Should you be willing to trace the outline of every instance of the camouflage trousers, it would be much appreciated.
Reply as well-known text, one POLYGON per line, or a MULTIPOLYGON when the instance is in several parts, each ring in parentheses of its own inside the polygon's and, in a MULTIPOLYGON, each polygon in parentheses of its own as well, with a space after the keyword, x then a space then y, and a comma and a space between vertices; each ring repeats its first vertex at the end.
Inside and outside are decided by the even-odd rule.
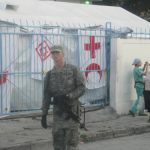
POLYGON ((57 129, 56 131, 56 129, 52 131, 53 137, 53 142, 54 150, 78 150, 79 135, 78 128, 79 127, 72 129, 57 129))

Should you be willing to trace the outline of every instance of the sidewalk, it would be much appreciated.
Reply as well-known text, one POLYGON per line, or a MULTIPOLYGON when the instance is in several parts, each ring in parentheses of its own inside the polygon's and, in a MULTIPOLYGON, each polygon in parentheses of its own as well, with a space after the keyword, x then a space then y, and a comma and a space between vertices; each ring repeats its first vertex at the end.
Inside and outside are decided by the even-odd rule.
MULTIPOLYGON (((89 112, 86 113, 86 126, 88 129, 88 131, 81 130, 80 133, 81 138, 81 142, 88 142, 92 141, 101 140, 126 136, 148 132, 150 132, 150 123, 147 122, 147 116, 138 116, 134 117, 126 115, 127 116, 119 116, 113 112, 111 108, 110 107, 106 107, 105 109, 89 112)), ((40 117, 34 117, 30 118, 21 118, 4 120, 0 120, 0 150, 46 150, 50 149, 52 150, 52 141, 51 128, 46 130, 41 127, 40 122, 40 117)), ((51 120, 49 120, 49 124, 51 124, 51 120)))

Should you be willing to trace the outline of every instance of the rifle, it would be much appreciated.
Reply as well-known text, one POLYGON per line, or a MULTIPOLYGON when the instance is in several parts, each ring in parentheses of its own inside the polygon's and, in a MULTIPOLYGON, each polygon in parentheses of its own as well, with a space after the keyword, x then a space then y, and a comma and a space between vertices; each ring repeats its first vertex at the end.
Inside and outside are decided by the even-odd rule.
POLYGON ((81 129, 85 129, 83 130, 88 131, 88 130, 85 126, 85 122, 83 123, 80 122, 81 118, 80 120, 80 117, 72 112, 70 104, 69 106, 66 101, 67 101, 67 97, 63 95, 64 96, 58 96, 60 97, 56 96, 58 97, 54 97, 54 105, 57 105, 60 109, 61 110, 64 112, 65 112, 69 115, 64 119, 69 120, 67 119, 71 118, 75 121, 79 123, 81 129))
POLYGON ((68 119, 71 118, 75 121, 79 123, 81 129, 85 129, 83 130, 87 131, 89 130, 85 127, 85 122, 83 123, 80 122, 81 119, 80 118, 78 115, 74 114, 70 108, 71 107, 67 105, 69 104, 65 103, 66 107, 66 111, 69 116, 68 115, 68 119))

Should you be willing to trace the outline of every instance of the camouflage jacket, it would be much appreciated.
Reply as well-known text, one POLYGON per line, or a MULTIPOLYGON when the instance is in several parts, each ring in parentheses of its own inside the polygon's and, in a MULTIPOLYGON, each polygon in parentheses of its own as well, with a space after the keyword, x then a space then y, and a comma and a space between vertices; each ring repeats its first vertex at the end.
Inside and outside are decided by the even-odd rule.
MULTIPOLYGON (((56 69, 55 67, 50 71, 47 72, 44 82, 44 87, 43 102, 42 107, 43 115, 46 115, 48 112, 49 107, 51 102, 51 98, 57 95, 61 95, 66 94, 69 96, 69 101, 67 101, 68 104, 71 108, 72 112, 78 115, 79 115, 79 103, 80 105, 78 98, 84 94, 85 88, 85 84, 83 76, 81 72, 74 66, 69 64, 65 64, 64 68, 61 70, 56 69)), ((65 114, 66 115, 64 111, 61 115, 62 116, 58 115, 58 113, 56 112, 60 111, 58 107, 54 105, 53 108, 53 118, 54 126, 56 126, 60 125, 60 127, 65 127, 72 124, 72 125, 75 124, 75 121, 71 119, 70 119, 66 121, 64 118, 65 114)))

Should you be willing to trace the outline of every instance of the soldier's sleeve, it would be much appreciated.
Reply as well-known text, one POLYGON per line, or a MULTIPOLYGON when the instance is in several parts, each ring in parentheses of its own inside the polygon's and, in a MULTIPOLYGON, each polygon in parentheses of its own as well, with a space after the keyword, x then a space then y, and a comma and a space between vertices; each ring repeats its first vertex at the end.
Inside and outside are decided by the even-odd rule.
POLYGON ((50 71, 48 72, 47 73, 44 79, 44 84, 43 93, 42 108, 42 115, 47 115, 48 113, 49 105, 50 107, 51 97, 49 91, 48 92, 49 83, 50 71))
POLYGON ((69 93, 69 97, 72 99, 77 99, 84 94, 85 90, 85 81, 83 75, 78 68, 74 68, 74 78, 75 86, 76 88, 72 91, 69 93))

